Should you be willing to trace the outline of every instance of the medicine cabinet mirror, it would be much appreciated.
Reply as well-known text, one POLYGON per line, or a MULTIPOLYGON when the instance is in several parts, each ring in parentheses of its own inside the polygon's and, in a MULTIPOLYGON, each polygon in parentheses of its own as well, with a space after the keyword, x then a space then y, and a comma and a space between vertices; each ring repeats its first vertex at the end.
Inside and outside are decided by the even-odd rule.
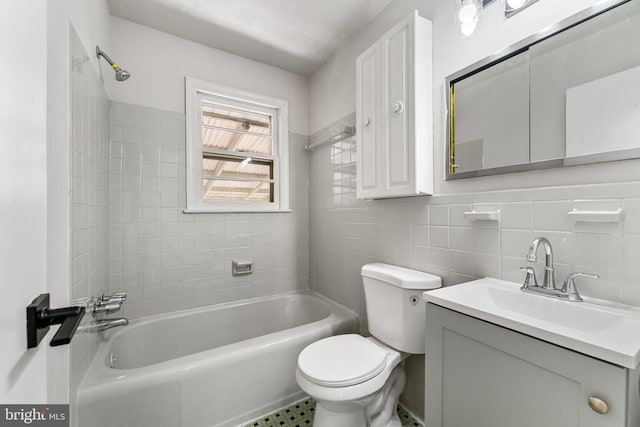
POLYGON ((635 158, 640 158, 640 0, 608 0, 591 7, 510 47, 501 53, 484 59, 448 77, 446 81, 448 96, 446 179, 455 179, 635 158))

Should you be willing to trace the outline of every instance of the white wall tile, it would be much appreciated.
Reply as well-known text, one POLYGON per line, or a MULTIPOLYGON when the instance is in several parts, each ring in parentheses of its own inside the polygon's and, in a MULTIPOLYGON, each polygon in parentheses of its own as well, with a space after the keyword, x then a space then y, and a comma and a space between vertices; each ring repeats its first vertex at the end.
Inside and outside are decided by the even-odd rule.
POLYGON ((489 254, 500 254, 500 230, 496 228, 474 228, 474 251, 489 254))
POLYGON ((534 202, 533 228, 537 230, 548 231, 571 231, 572 226, 568 218, 568 212, 572 211, 573 205, 572 201, 565 200, 563 201, 546 201, 534 202))
POLYGON ((472 227, 450 227, 450 245, 451 249, 473 251, 474 247, 474 235, 472 227))
POLYGON ((467 275, 471 276, 474 272, 473 265, 473 252, 469 251, 451 250, 450 253, 450 270, 455 273, 467 275))
POLYGON ((621 270, 623 261, 622 254, 622 237, 619 235, 608 235, 579 233, 575 235, 574 245, 574 258, 573 263, 579 265, 588 265, 594 267, 602 267, 621 270))
POLYGON ((502 228, 513 229, 531 229, 533 222, 533 204, 530 202, 518 202, 516 203, 503 203, 500 205, 501 217, 500 225, 502 228))
POLYGON ((411 235, 412 242, 414 245, 418 245, 427 246, 429 239, 429 227, 420 225, 413 225, 411 235))
MULTIPOLYGON (((115 221, 119 221, 122 202, 120 189, 121 181, 110 175, 110 166, 120 171, 123 152, 121 127, 122 117, 120 110, 111 114, 107 96, 93 67, 74 67, 72 75, 72 101, 71 105, 72 149, 71 175, 73 183, 70 196, 72 212, 70 228, 72 262, 70 299, 97 296, 108 292, 110 275, 120 275, 122 268, 121 226, 117 225, 110 229, 110 211, 115 221), (114 262, 110 266, 109 251, 114 253, 114 262), (110 147, 110 132, 113 136, 114 145, 110 147)), ((95 353, 99 337, 87 334, 77 334, 71 347, 71 388, 77 387, 95 353)), ((80 41, 74 36, 71 55, 75 58, 86 57, 80 41)), ((83 323, 89 322, 92 316, 85 316, 83 323)))
POLYGON ((477 277, 500 277, 500 257, 496 255, 474 252, 474 260, 473 275, 477 277))
MULTIPOLYGON (((296 189, 292 193, 293 214, 259 214, 254 223, 252 214, 215 214, 189 215, 181 213, 185 206, 185 125, 184 116, 155 109, 114 102, 111 109, 118 138, 113 140, 111 149, 123 158, 118 163, 111 161, 111 182, 120 183, 122 191, 113 195, 120 198, 122 209, 111 209, 110 222, 116 233, 110 237, 115 242, 124 239, 113 253, 112 290, 119 287, 131 290, 134 308, 128 311, 129 316, 134 317, 193 307, 205 301, 210 304, 256 295, 305 289, 308 285, 309 258, 308 181, 306 168, 291 167, 292 175, 290 179, 296 189), (264 255, 255 265, 254 275, 231 281, 230 266, 232 258, 249 258, 254 254, 264 255), (237 292, 239 284, 245 291, 237 292), (211 284, 208 289, 203 283, 211 284)), ((308 154, 302 150, 307 138, 294 134, 290 134, 290 158, 300 163, 308 162, 308 154)), ((391 250, 398 255, 411 258, 412 248, 410 244, 401 244, 391 250)), ((394 228, 392 222, 388 233, 397 233, 399 239, 411 238, 411 231, 394 228)), ((425 219, 423 242, 426 248, 427 240, 425 219)))
POLYGON ((532 240, 532 233, 528 230, 511 230, 503 229, 501 232, 501 242, 500 247, 502 256, 516 258, 521 257, 524 261, 527 251, 527 249, 532 240))
MULTIPOLYGON (((503 256, 501 259, 501 279, 518 283, 524 283, 525 273, 520 270, 520 267, 527 266, 529 265, 524 259, 519 257, 513 258, 503 256)), ((542 281, 542 277, 540 277, 539 282, 541 285, 542 281)))
MULTIPOLYGON (((312 154, 310 160, 310 212, 309 229, 311 281, 313 288, 332 298, 342 301, 365 317, 363 301, 358 299, 363 293, 358 269, 365 263, 382 261, 410 266, 442 275, 444 283, 453 284, 483 276, 496 277, 521 282, 524 276, 518 267, 529 264, 523 259, 533 238, 544 235, 551 241, 554 251, 556 281, 560 285, 567 274, 588 264, 590 269, 606 271, 609 278, 602 289, 596 292, 596 285, 586 284, 583 293, 587 296, 606 296, 625 302, 640 300, 640 292, 633 292, 633 286, 616 282, 614 272, 619 272, 630 282, 640 283, 640 263, 634 263, 634 253, 640 253, 633 235, 640 235, 640 183, 633 183, 524 189, 483 193, 453 194, 380 201, 361 201, 356 199, 353 189, 341 193, 339 199, 333 198, 335 165, 330 147, 323 147, 312 154), (576 226, 568 220, 567 213, 573 209, 574 205, 581 207, 599 206, 603 203, 620 203, 625 212, 623 227, 576 226), (489 206, 498 205, 501 211, 501 222, 472 222, 464 217, 464 212, 489 206), (403 260, 396 254, 404 252, 411 245, 411 259, 403 260), (424 225, 428 225, 427 248, 424 244, 424 225), (343 275, 333 274, 333 270, 341 270, 343 275)), ((541 253, 535 267, 542 282, 545 257, 541 253)), ((340 156, 340 168, 346 167, 353 158, 340 156)))
POLYGON ((640 199, 634 199, 628 199, 623 201, 623 211, 624 217, 623 228, 625 233, 640 234, 640 199))
POLYGON ((431 226, 429 229, 429 246, 433 247, 444 248, 449 248, 449 227, 431 226))
POLYGON ((435 226, 449 226, 449 205, 429 205, 429 213, 430 225, 435 226))
POLYGON ((638 265, 640 262, 640 235, 625 235, 623 238, 623 247, 622 251, 623 255, 622 262, 622 269, 630 271, 639 270, 638 265))

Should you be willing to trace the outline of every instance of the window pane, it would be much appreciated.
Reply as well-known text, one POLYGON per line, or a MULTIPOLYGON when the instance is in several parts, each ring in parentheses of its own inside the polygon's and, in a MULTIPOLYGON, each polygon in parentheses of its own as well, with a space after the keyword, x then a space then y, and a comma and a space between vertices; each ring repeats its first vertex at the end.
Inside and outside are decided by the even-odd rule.
POLYGON ((233 109, 226 107, 210 104, 204 101, 202 104, 202 124, 233 130, 241 130, 258 134, 267 135, 271 135, 271 116, 266 114, 262 114, 233 109))
POLYGON ((204 178, 218 177, 250 179, 273 179, 273 161, 257 160, 248 157, 244 158, 227 156, 219 156, 208 154, 203 155, 203 170, 202 174, 204 178))
POLYGON ((203 202, 249 202, 268 203, 273 202, 273 183, 264 182, 215 179, 203 179, 203 202))
POLYGON ((246 133, 223 130, 202 126, 202 143, 203 147, 230 151, 270 155, 271 153, 271 142, 272 140, 270 136, 262 136, 250 133, 246 133))

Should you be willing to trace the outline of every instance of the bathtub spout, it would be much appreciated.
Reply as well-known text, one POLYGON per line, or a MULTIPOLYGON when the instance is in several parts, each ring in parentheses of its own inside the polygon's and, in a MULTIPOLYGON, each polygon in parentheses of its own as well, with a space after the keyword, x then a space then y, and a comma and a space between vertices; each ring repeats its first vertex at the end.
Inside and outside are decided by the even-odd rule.
POLYGON ((129 323, 128 319, 124 318, 115 318, 111 319, 103 319, 95 320, 87 324, 80 328, 83 332, 101 332, 115 327, 128 325, 129 323))

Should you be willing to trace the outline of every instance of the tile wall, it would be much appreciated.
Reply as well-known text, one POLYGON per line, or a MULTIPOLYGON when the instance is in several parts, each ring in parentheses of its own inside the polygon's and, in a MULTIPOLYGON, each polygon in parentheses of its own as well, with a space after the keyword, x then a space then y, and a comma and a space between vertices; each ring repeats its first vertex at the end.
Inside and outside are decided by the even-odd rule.
MULTIPOLYGON (((539 188, 368 201, 358 200, 355 194, 355 137, 318 149, 311 157, 310 186, 310 286, 321 293, 354 309, 363 317, 362 325, 366 332, 364 292, 359 272, 362 265, 371 262, 386 262, 430 272, 441 276, 446 286, 487 276, 519 282, 525 277, 518 267, 529 264, 524 259, 530 243, 537 236, 546 236, 552 242, 558 283, 572 270, 600 274, 600 280, 581 278, 577 286, 583 295, 640 306, 640 182, 627 182, 612 184, 539 188), (585 210, 606 210, 623 209, 625 219, 620 223, 571 223, 566 214, 574 208, 585 210), (473 222, 464 218, 464 211, 479 209, 501 209, 500 223, 485 221, 473 222)), ((423 362, 418 358, 410 358, 411 373, 403 401, 411 409, 421 414, 424 381, 412 382, 411 378, 423 378, 423 362)), ((539 278, 543 277, 544 256, 540 248, 539 261, 535 266, 539 278)), ((340 126, 352 119, 352 115, 340 121, 340 126)))
MULTIPOLYGON (((580 284, 584 295, 640 306, 640 263, 636 262, 640 253, 640 182, 511 190, 468 194, 455 194, 381 200, 357 200, 355 193, 355 137, 317 149, 311 158, 310 207, 311 229, 311 280, 313 288, 365 315, 364 296, 358 269, 365 263, 383 261, 441 275, 445 286, 487 276, 520 282, 524 276, 518 267, 529 264, 524 259, 530 243, 537 236, 546 236, 552 243, 558 281, 574 270, 601 274, 600 280, 582 279, 580 284), (623 210, 623 220, 619 223, 583 223, 570 221, 567 213, 575 208, 581 210, 623 210), (474 210, 501 210, 501 221, 472 221, 464 217, 464 212, 474 210)), ((544 256, 541 248, 536 268, 540 278, 543 274, 544 256)))
POLYGON ((308 214, 308 155, 303 148, 308 138, 297 134, 290 134, 291 213, 221 214, 182 214, 186 206, 185 183, 185 116, 181 114, 112 101, 111 116, 110 212, 110 267, 109 280, 111 291, 126 291, 129 297, 123 309, 129 319, 229 301, 308 288, 309 219, 308 214), (255 272, 251 276, 231 277, 231 260, 253 259, 255 272))
MULTIPOLYGON (((71 30, 72 62, 72 110, 71 115, 72 131, 71 154, 72 167, 71 208, 71 244, 72 262, 71 281, 71 299, 100 295, 108 291, 109 256, 109 112, 109 101, 95 70, 89 62, 89 58, 75 32, 71 30)), ((79 331, 74 337, 71 347, 71 377, 70 381, 72 394, 84 375, 98 344, 97 334, 87 334, 79 331)), ((91 320, 91 315, 86 315, 83 320, 84 325, 91 320)))

